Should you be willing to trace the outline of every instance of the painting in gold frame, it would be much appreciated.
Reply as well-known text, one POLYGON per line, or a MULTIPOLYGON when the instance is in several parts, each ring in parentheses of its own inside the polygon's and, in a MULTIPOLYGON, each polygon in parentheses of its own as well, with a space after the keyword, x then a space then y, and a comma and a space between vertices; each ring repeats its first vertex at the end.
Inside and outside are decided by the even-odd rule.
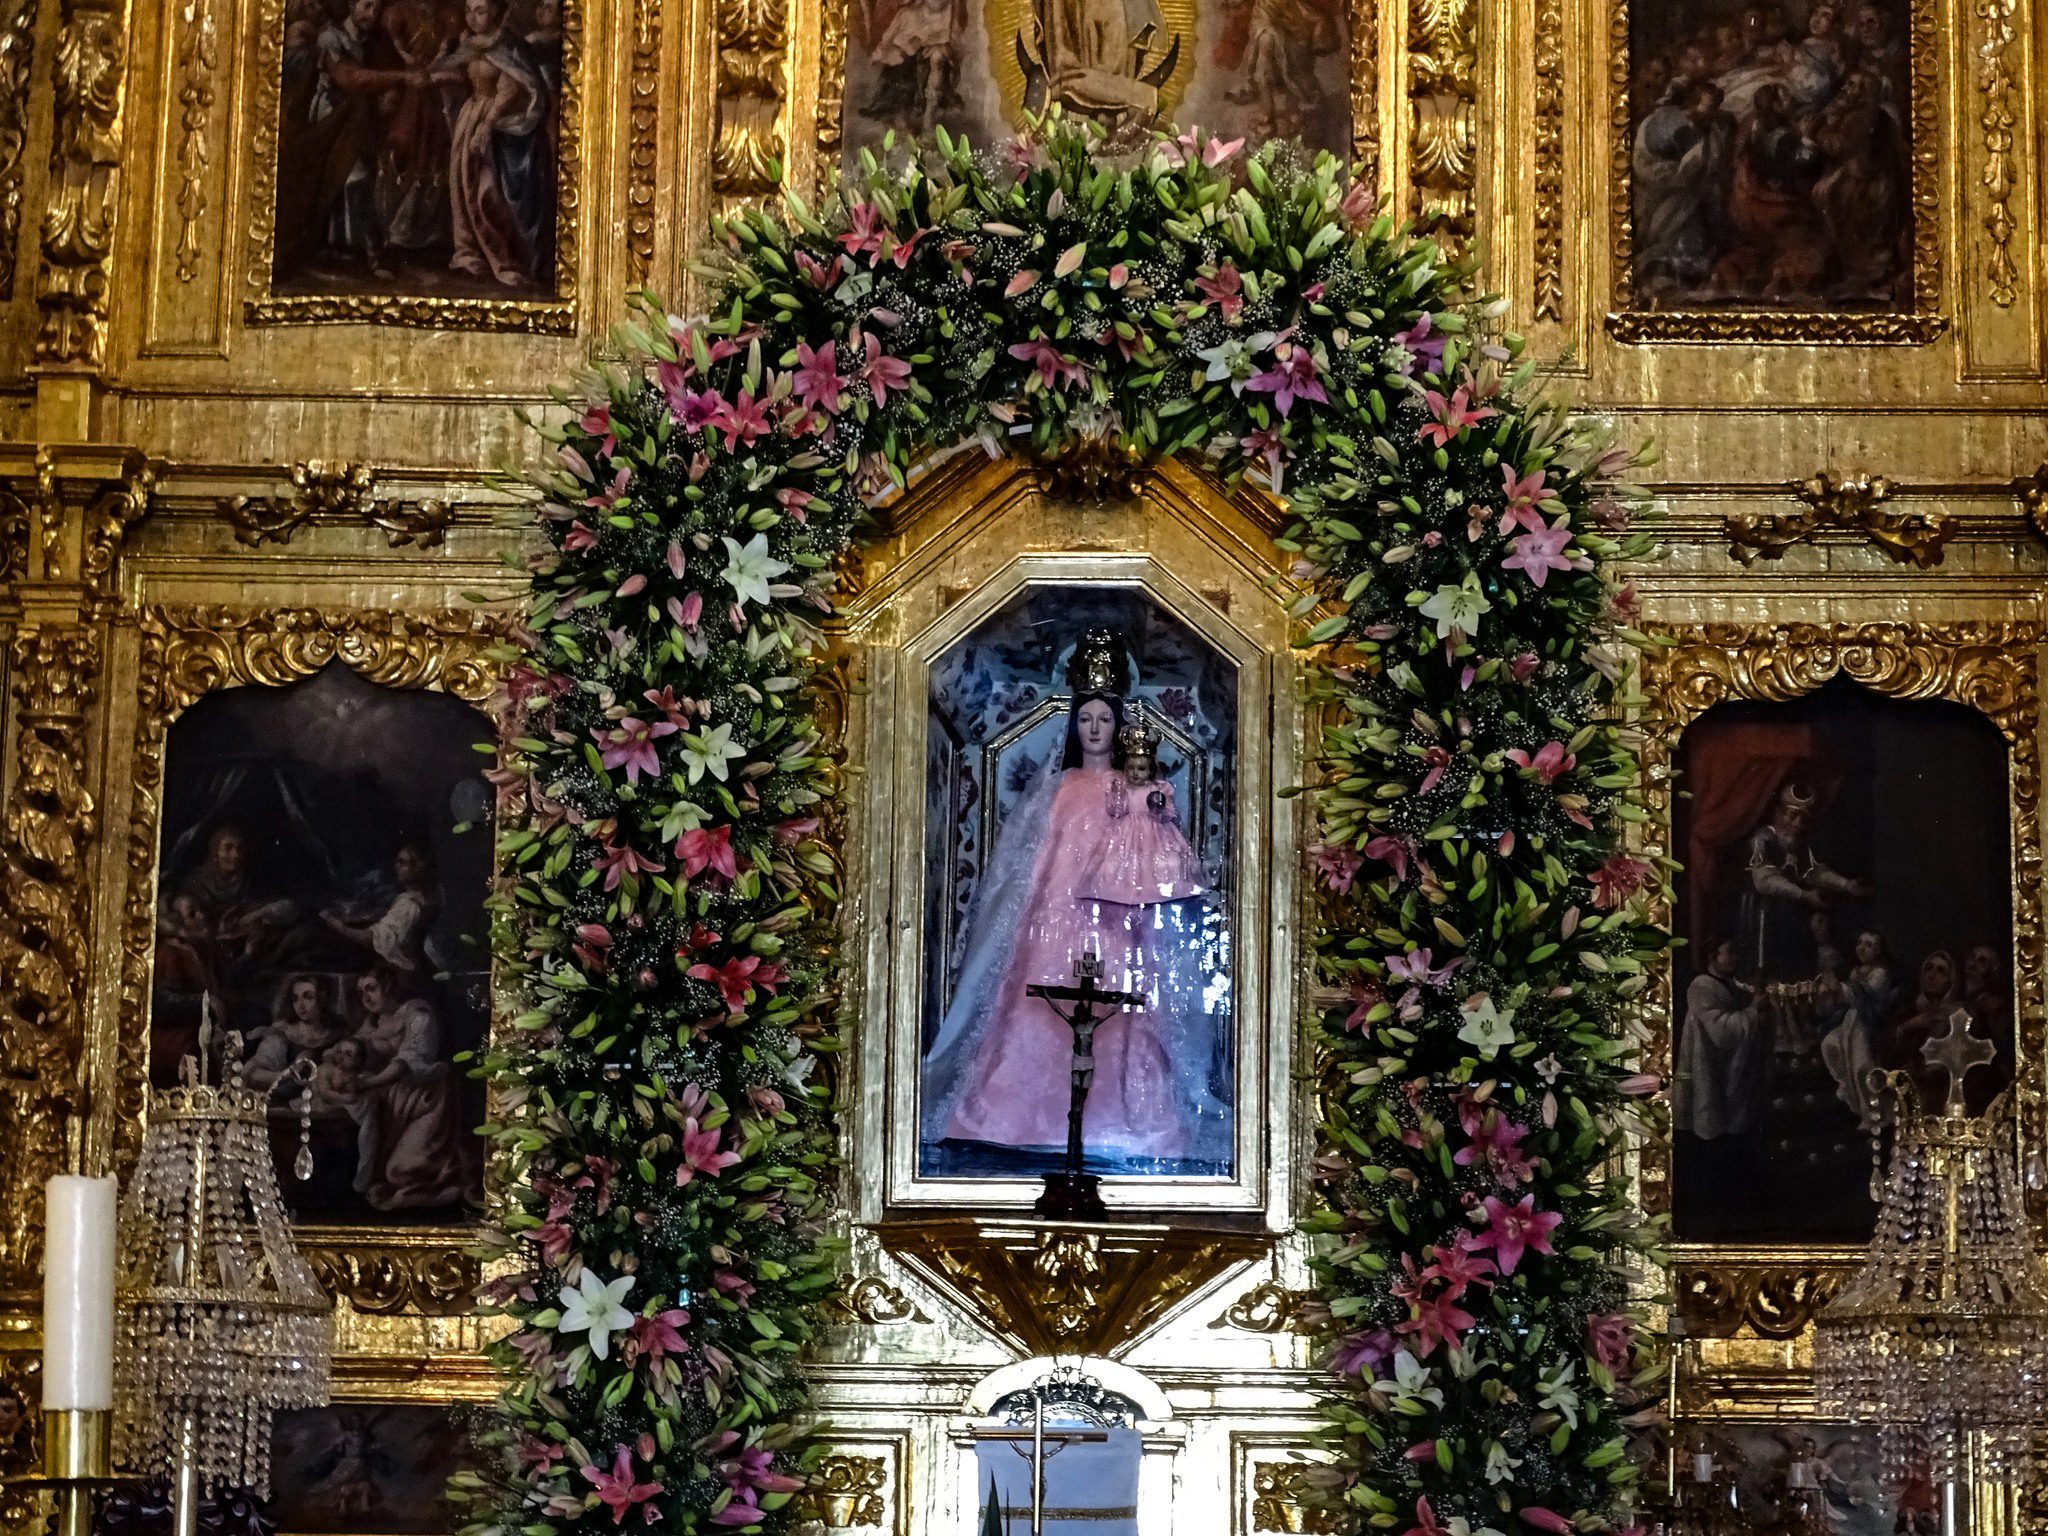
POLYGON ((1794 0, 1744 5, 1708 0, 1653 7, 1644 0, 1610 0, 1612 304, 1607 327, 1620 342, 1922 344, 1942 333, 1938 180, 1939 105, 1935 0, 1794 0), (1881 254, 1872 257, 1867 220, 1879 185, 1888 189, 1881 254), (1832 242, 1822 209, 1834 198, 1851 238, 1832 242), (1869 55, 1861 72, 1846 67, 1854 51, 1869 55), (1801 81, 1814 106, 1801 117, 1801 81), (1826 18, 1818 40, 1812 31, 1816 11, 1826 18))
POLYGON ((460 16, 449 0, 258 0, 251 43, 258 65, 251 106, 244 318, 250 323, 373 322, 452 329, 572 334, 578 270, 583 0, 465 0, 460 16))
MULTIPOLYGON (((469 708, 482 705, 497 686, 497 666, 488 653, 499 637, 493 620, 472 610, 411 614, 386 611, 236 610, 208 604, 144 608, 140 623, 139 684, 131 758, 136 800, 127 835, 128 886, 121 922, 120 1026, 116 1068, 122 1163, 134 1157, 146 1105, 160 920, 159 870, 165 806, 166 748, 175 721, 208 697, 233 688, 290 688, 339 665, 367 688, 431 691, 469 708)), ((437 1208, 425 1220, 361 1219, 299 1225, 302 1244, 330 1290, 366 1313, 443 1315, 469 1310, 476 1266, 463 1250, 471 1240, 471 1223, 437 1208)))
MULTIPOLYGON (((2004 741, 2008 756, 2006 801, 1997 809, 2010 820, 2011 947, 2017 1074, 2013 1087, 2021 1146, 2039 1146, 2044 1127, 2043 1004, 2038 660, 2045 633, 2039 625, 2018 620, 1908 624, 1680 625, 1665 631, 1669 643, 1646 657, 1643 682, 1650 701, 1645 753, 1658 846, 1668 848, 1673 821, 1674 761, 1684 730, 1713 707, 1727 701, 1790 701, 1810 696, 1838 677, 1894 700, 1944 700, 1967 706, 1987 719, 2004 741)), ((1696 1333, 1731 1334, 1743 1329, 1782 1339, 1803 1331, 1860 1244, 1677 1242, 1671 1250, 1679 1305, 1696 1333)), ((1671 1212, 1672 1174, 1667 1147, 1653 1142, 1642 1149, 1643 1204, 1654 1214, 1671 1212)), ((1671 972, 1666 969, 1646 1057, 1669 1075, 1673 1064, 1671 972)))

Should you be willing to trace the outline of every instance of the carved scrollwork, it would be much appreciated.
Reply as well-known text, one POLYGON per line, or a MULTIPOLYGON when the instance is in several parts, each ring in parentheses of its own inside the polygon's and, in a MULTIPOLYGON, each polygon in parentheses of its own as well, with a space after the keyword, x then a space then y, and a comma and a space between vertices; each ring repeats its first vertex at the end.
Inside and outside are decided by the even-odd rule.
POLYGON ((1798 1337, 1834 1296, 1854 1265, 1852 1260, 1835 1265, 1807 1262, 1752 1264, 1715 1261, 1681 1262, 1673 1268, 1676 1303, 1690 1336, 1731 1337, 1746 1327, 1762 1338, 1785 1339, 1798 1337))
POLYGON ((1986 35, 1977 49, 1979 105, 1978 125, 1986 160, 1979 179, 1987 197, 1982 226, 1990 242, 1986 267, 1991 301, 2000 308, 2011 308, 2018 296, 2019 271, 2013 258, 2012 243, 2018 228, 2012 206, 2017 184, 2015 153, 2019 120, 2016 98, 2018 84, 2010 64, 2009 52, 2018 35, 2018 0, 1976 0, 1972 12, 1984 24, 1986 35))
POLYGON ((175 156, 180 182, 175 204, 179 217, 179 233, 175 249, 175 272, 181 284, 193 281, 200 271, 199 229, 207 207, 205 192, 210 149, 208 135, 215 101, 214 74, 217 66, 218 28, 212 0, 190 0, 178 13, 177 52, 179 123, 175 156))
POLYGON ((1472 0, 1408 0, 1407 59, 1411 130, 1407 176, 1415 224, 1454 256, 1464 253, 1476 228, 1478 70, 1477 7, 1472 0))
POLYGON ((717 0, 715 14, 717 53, 711 179, 713 190, 736 200, 772 192, 785 157, 780 116, 786 95, 785 66, 788 43, 788 0, 717 0))
POLYGON ((23 202, 23 184, 28 148, 28 115, 33 69, 37 0, 6 0, 0 11, 0 300, 14 297, 23 202))
POLYGON ((286 544, 303 525, 323 521, 367 523, 386 532, 392 549, 413 545, 423 549, 441 546, 454 517, 453 505, 435 497, 412 502, 376 495, 376 473, 369 465, 313 460, 293 464, 285 471, 291 490, 279 496, 236 496, 218 501, 219 514, 234 528, 238 542, 254 547, 269 543, 286 544))
POLYGON ((1312 1293, 1292 1288, 1274 1280, 1260 1283, 1241 1295, 1226 1308, 1222 1315, 1210 1324, 1211 1328, 1231 1327, 1252 1333, 1277 1334, 1295 1330, 1303 1303, 1312 1293))
POLYGON ((1927 569, 1942 562, 1945 544, 1955 531, 1954 519, 1943 514, 1893 510, 1888 506, 1895 489, 1885 476, 1860 475, 1840 480, 1823 471, 1788 488, 1804 506, 1801 512, 1786 514, 1770 512, 1730 515, 1724 524, 1733 556, 1746 566, 1758 559, 1775 560, 1796 545, 1813 542, 1830 530, 1862 534, 1895 561, 1927 569))
POLYGON ((627 81, 627 160, 625 229, 629 286, 640 287, 648 282, 654 257, 656 182, 659 147, 660 60, 662 41, 662 0, 633 0, 631 53, 627 81))
POLYGON ((37 296, 41 322, 33 353, 37 364, 97 368, 104 364, 107 334, 107 290, 113 251, 122 145, 120 111, 126 62, 127 7, 65 0, 53 57, 55 112, 47 192, 41 227, 41 271, 37 296))
POLYGON ((1534 82, 1533 112, 1534 202, 1533 206, 1534 314, 1538 320, 1561 321, 1564 317, 1563 261, 1564 253, 1564 171, 1563 130, 1565 111, 1563 0, 1536 0, 1534 15, 1534 82))
POLYGON ((831 1530, 883 1526, 887 1515, 885 1494, 889 1481, 889 1465, 883 1458, 830 1451, 808 1473, 805 1490, 792 1501, 799 1519, 819 1520, 831 1530))
POLYGON ((66 1167, 67 1125, 88 1111, 84 1082, 84 990, 90 972, 84 851, 97 834, 98 812, 86 779, 86 727, 102 655, 95 628, 31 623, 13 635, 9 655, 16 717, 16 748, 13 778, 0 817, 0 1103, 0 1168, 6 1169, 6 1197, 0 1201, 0 1281, 11 1287, 28 1283, 39 1271, 42 1239, 40 1188, 47 1178, 66 1167))
POLYGON ((1256 1533, 1308 1533, 1312 1536, 1325 1536, 1348 1529, 1350 1523, 1341 1509, 1328 1502, 1338 1476, 1333 1470, 1318 1463, 1295 1461, 1263 1461, 1253 1463, 1251 1483, 1251 1529, 1256 1533))
POLYGON ((329 1295, 363 1313, 456 1316, 472 1311, 480 1279, 480 1261, 452 1243, 423 1247, 393 1242, 386 1233, 364 1240, 332 1240, 315 1228, 300 1238, 302 1251, 329 1295))
POLYGON ((141 613, 136 736, 129 758, 134 778, 126 855, 127 883, 122 915, 119 1042, 116 1075, 120 1120, 116 1143, 117 1164, 125 1168, 138 1150, 147 1083, 148 1018, 165 737, 173 719, 198 699, 220 689, 242 686, 282 686, 308 677, 338 660, 367 680, 389 687, 438 689, 474 704, 489 699, 501 671, 492 651, 503 639, 500 621, 476 610, 409 613, 387 611, 241 610, 214 605, 152 606, 141 613))
POLYGON ((928 1323, 931 1319, 904 1291, 876 1274, 857 1277, 832 1304, 832 1309, 848 1320, 875 1326, 906 1322, 928 1323))
MULTIPOLYGON (((2048 1123, 2048 1078, 2044 1078, 2044 1019, 2039 662, 2048 629, 2028 621, 1922 623, 1750 625, 1719 623, 1668 629, 1665 644, 1645 655, 1643 681, 1649 704, 1644 753, 1653 852, 1664 852, 1670 835, 1673 788, 1671 769, 1684 729, 1714 705, 1733 700, 1791 700, 1811 693, 1839 675, 1894 699, 1949 699, 1983 713, 2004 737, 2009 757, 2016 1060, 2024 1065, 2014 1086, 2024 1145, 2036 1145, 2048 1123)), ((1670 973, 1664 968, 1660 1003, 1650 1009, 1651 1036, 1645 1059, 1669 1071, 1670 973)), ((1655 1211, 1668 1199, 1667 1149, 1653 1144, 1645 1149, 1641 1173, 1645 1203, 1655 1211)), ((1756 1305, 1767 1319, 1805 1304, 1776 1280, 1771 1295, 1756 1305)), ((1696 1303, 1705 1308, 1719 1292, 1709 1290, 1696 1303)))
POLYGON ((2013 483, 2013 492, 2020 502, 2022 511, 2029 527, 2038 537, 2048 542, 2048 462, 2044 462, 2030 475, 2017 478, 2013 483))

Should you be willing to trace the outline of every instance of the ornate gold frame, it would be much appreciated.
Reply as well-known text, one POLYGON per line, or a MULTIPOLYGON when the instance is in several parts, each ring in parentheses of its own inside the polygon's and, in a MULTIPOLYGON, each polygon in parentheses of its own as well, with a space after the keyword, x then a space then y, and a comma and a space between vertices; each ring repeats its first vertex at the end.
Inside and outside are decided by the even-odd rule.
POLYGON ((448 329, 555 335, 575 335, 581 232, 580 203, 584 0, 562 0, 562 68, 560 134, 557 150, 554 298, 534 300, 363 294, 276 295, 272 289, 282 80, 284 0, 258 0, 253 9, 251 44, 256 67, 249 117, 244 225, 246 229, 243 319, 250 324, 377 323, 448 329))
MULTIPOLYGON (((303 680, 337 659, 366 680, 388 687, 439 691, 480 706, 499 684, 499 665, 489 652, 505 638, 501 621, 474 609, 416 613, 387 611, 241 610, 210 604, 148 606, 141 611, 136 725, 129 763, 135 787, 125 846, 127 884, 120 925, 120 997, 114 1078, 118 1117, 115 1166, 125 1173, 138 1151, 148 1103, 148 1037, 165 745, 171 723, 200 698, 225 688, 284 685, 303 680)), ((462 1225, 321 1224, 302 1225, 297 1234, 330 1292, 362 1314, 463 1316, 471 1310, 478 1263, 465 1252, 472 1230, 462 1225)))
POLYGON ((1948 325, 1940 311, 1942 247, 1939 151, 1942 131, 1937 0, 1910 0, 1909 63, 1911 90, 1912 309, 1903 311, 1721 310, 1642 310, 1634 307, 1632 168, 1633 135, 1629 101, 1631 0, 1609 0, 1609 73, 1611 154, 1610 199, 1613 307, 1605 321, 1610 334, 1622 344, 1666 342, 1921 345, 1936 339, 1948 325))
MULTIPOLYGON (((1785 701, 1809 694, 1839 674, 1894 699, 1947 699, 1976 709, 1994 724, 2009 748, 2017 1123, 2021 1148, 2038 1147, 2048 1126, 2048 1060, 2045 1056, 2039 667, 2048 627, 2032 621, 1995 620, 1917 623, 1759 624, 1712 623, 1666 629, 1668 644, 1645 657, 1643 684, 1649 699, 1644 761, 1649 789, 1653 848, 1665 852, 1671 841, 1674 758, 1684 729, 1714 705, 1731 700, 1785 701)), ((1693 1335, 1731 1336, 1745 1328, 1765 1339, 1796 1339, 1862 1251, 1861 1246, 1674 1243, 1671 1249, 1672 1291, 1693 1335)), ((1671 1061, 1672 982, 1670 967, 1661 969, 1645 1059, 1668 1077, 1671 1061)), ((1640 1170, 1643 1205, 1654 1214, 1670 1210, 1668 1147, 1655 1141, 1642 1147, 1640 1170)))

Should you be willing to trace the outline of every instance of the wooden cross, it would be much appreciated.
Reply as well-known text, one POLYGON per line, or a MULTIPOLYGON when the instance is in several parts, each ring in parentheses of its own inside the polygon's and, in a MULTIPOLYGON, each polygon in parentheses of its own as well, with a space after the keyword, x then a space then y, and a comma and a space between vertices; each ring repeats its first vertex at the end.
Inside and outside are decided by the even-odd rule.
POLYGON ((1074 971, 1078 985, 1027 984, 1026 994, 1045 1000, 1073 1033, 1074 1049, 1071 1066, 1067 1148, 1063 1170, 1045 1174, 1045 1190, 1033 1207, 1037 1213, 1057 1219, 1104 1219, 1108 1215, 1100 1195, 1098 1178, 1083 1171, 1083 1111, 1094 1073, 1093 1037, 1104 1016, 1118 1007, 1143 1008, 1146 999, 1139 993, 1104 990, 1098 984, 1104 970, 1099 955, 1085 952, 1076 957, 1074 971))

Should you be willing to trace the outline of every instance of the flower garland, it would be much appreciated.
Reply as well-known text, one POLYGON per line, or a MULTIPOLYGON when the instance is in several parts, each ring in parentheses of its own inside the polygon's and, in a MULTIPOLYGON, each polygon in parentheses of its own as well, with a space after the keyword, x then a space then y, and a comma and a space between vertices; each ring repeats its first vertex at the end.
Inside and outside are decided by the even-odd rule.
POLYGON ((1333 160, 1185 135, 1117 150, 1057 117, 995 159, 954 144, 864 164, 816 213, 794 196, 714 226, 710 314, 684 320, 644 301, 613 365, 578 380, 534 487, 547 537, 505 703, 497 952, 524 1009, 486 1056, 499 1116, 488 1131, 513 1174, 491 1302, 511 1319, 487 1471, 465 1482, 474 1533, 556 1536, 656 1523, 670 1532, 784 1530, 803 1477, 801 1357, 835 1273, 827 1221, 835 1156, 828 1092, 812 1069, 834 1041, 832 765, 820 741, 810 679, 838 556, 870 505, 934 452, 971 439, 1052 457, 1091 437, 1142 460, 1188 450, 1285 498, 1327 731, 1314 797, 1327 905, 1315 948, 1322 980, 1343 995, 1316 1026, 1326 1060, 1315 1315, 1329 1347, 1340 1500, 1367 1524, 1425 1535, 1605 1529, 1620 1517, 1628 1471, 1618 1390, 1634 1359, 1622 1266, 1638 1238, 1609 1169, 1634 1091, 1621 1012, 1663 939, 1642 915, 1664 872, 1619 851, 1622 824, 1637 814, 1634 764, 1617 725, 1628 644, 1608 566, 1649 550, 1616 479, 1630 460, 1536 392, 1515 340, 1484 335, 1456 269, 1391 225, 1333 160))

